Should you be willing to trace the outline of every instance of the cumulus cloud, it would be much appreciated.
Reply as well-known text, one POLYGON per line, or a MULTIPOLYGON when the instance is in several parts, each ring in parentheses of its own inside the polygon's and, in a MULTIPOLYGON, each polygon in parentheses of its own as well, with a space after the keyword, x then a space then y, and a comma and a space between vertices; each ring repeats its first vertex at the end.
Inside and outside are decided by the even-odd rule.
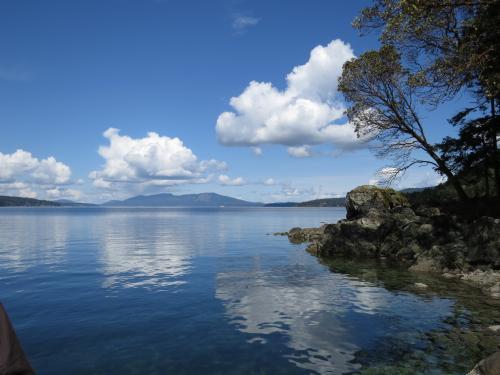
POLYGON ((54 188, 46 190, 46 197, 49 199, 53 200, 62 199, 77 200, 81 199, 82 195, 82 194, 79 190, 73 189, 62 188, 58 187, 54 187, 54 188))
POLYGON ((270 186, 275 185, 276 182, 275 181, 273 178, 269 178, 264 181, 264 185, 266 185, 270 186))
POLYGON ((344 63, 355 56, 349 45, 337 39, 324 46, 317 46, 311 51, 309 60, 303 65, 297 66, 286 76, 287 85, 284 90, 280 90, 268 82, 252 81, 239 96, 231 98, 230 103, 233 110, 221 113, 217 119, 216 131, 219 142, 224 145, 257 147, 263 144, 277 144, 293 147, 298 147, 307 145, 332 144, 345 149, 356 147, 363 142, 356 135, 352 126, 348 122, 343 122, 345 106, 338 96, 337 83, 344 63))
POLYGON ((221 185, 225 185, 240 186, 245 184, 245 180, 241 177, 239 177, 232 179, 229 176, 225 175, 219 175, 218 180, 221 185))
POLYGON ((149 132, 144 138, 133 138, 125 135, 121 135, 119 129, 109 128, 103 134, 109 141, 108 145, 99 147, 98 153, 106 160, 101 170, 91 172, 89 176, 93 181, 94 186, 101 188, 111 188, 114 183, 138 183, 162 186, 172 185, 190 182, 195 183, 206 182, 209 177, 205 174, 211 170, 225 170, 227 167, 226 163, 212 159, 199 161, 194 153, 178 138, 172 138, 160 135, 154 132, 149 132))
POLYGON ((0 182, 22 181, 56 185, 69 183, 72 172, 69 167, 63 163, 58 161, 53 157, 49 157, 45 159, 39 159, 35 157, 29 152, 20 149, 11 154, 4 154, 0 152, 0 182))
POLYGON ((299 158, 304 158, 309 157, 312 155, 311 151, 310 146, 306 145, 302 146, 290 147, 287 150, 288 154, 294 157, 299 158))
POLYGON ((369 184, 381 186, 391 186, 396 189, 413 188, 421 188, 435 186, 446 181, 446 178, 430 168, 422 168, 420 171, 416 170, 410 172, 406 171, 403 173, 398 173, 398 169, 393 167, 385 167, 376 172, 372 179, 369 180, 369 184))
POLYGON ((34 198, 38 196, 37 191, 44 191, 46 196, 48 190, 53 189, 59 185, 66 185, 71 183, 71 169, 65 164, 56 160, 55 158, 51 156, 45 159, 39 159, 35 157, 29 152, 20 149, 10 154, 5 154, 0 152, 0 193, 7 195, 13 195, 34 198))
POLYGON ((0 182, 0 195, 16 196, 30 198, 35 198, 39 195, 34 191, 29 184, 22 182, 14 182, 10 183, 0 182))

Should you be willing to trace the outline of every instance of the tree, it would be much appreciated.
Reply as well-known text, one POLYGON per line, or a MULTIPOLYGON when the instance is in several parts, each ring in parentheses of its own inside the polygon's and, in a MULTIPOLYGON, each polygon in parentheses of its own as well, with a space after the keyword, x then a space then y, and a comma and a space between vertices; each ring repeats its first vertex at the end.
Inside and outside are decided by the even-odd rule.
POLYGON ((500 108, 500 26, 500 0, 375 0, 372 6, 364 9, 354 22, 354 26, 364 33, 373 30, 379 30, 381 44, 394 46, 401 54, 413 85, 420 87, 420 99, 425 102, 437 105, 443 101, 452 98, 460 91, 465 89, 471 91, 476 99, 476 109, 484 108, 483 115, 488 111, 490 116, 488 138, 490 164, 494 171, 497 198, 500 198, 500 169, 498 143, 500 125, 497 113, 500 108))
POLYGON ((491 160, 493 159, 492 150, 489 144, 492 116, 484 116, 470 119, 470 115, 477 110, 474 108, 467 108, 456 115, 449 121, 455 126, 460 126, 460 130, 457 137, 447 137, 440 143, 435 145, 440 155, 452 171, 463 178, 469 186, 474 186, 476 189, 476 197, 484 196, 488 198, 491 192, 490 184, 491 174, 491 160))
POLYGON ((363 54, 358 58, 345 63, 342 74, 339 80, 339 91, 343 93, 350 106, 347 110, 347 115, 359 137, 369 137, 374 141, 378 156, 383 157, 390 157, 394 162, 390 169, 393 179, 414 165, 432 164, 436 170, 445 175, 456 190, 460 199, 467 200, 467 196, 457 177, 427 139, 422 122, 418 114, 416 101, 419 88, 412 83, 411 72, 403 67, 401 63, 401 57, 393 46, 385 45, 378 51, 370 51, 363 54), (413 156, 418 149, 429 155, 429 159, 417 159, 413 156))

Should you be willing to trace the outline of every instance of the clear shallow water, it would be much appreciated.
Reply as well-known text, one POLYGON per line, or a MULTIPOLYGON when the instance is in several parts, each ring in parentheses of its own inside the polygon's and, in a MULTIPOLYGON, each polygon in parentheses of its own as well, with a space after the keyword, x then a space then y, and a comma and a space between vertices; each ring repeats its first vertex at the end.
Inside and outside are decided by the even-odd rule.
POLYGON ((434 294, 416 294, 410 290, 385 288, 383 283, 336 270, 323 264, 305 252, 303 245, 292 245, 283 237, 268 235, 298 226, 317 226, 324 222, 334 222, 345 215, 344 209, 312 209, 301 208, 195 209, 13 208, 0 210, 0 298, 9 313, 31 362, 39 374, 161 374, 264 373, 273 374, 328 373, 339 374, 356 372, 364 365, 398 362, 402 353, 420 350, 426 347, 421 335, 432 330, 446 328, 445 319, 453 315, 457 301, 434 294))

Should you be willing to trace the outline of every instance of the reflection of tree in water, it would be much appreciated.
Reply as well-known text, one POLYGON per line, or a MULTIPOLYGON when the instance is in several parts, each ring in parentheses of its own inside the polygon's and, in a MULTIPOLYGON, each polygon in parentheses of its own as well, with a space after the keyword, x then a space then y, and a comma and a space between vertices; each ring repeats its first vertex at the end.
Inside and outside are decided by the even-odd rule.
MULTIPOLYGON (((249 341, 262 344, 273 343, 276 335, 285 336, 287 340, 279 340, 292 350, 292 354, 286 355, 288 360, 300 368, 321 373, 346 373, 359 370, 365 360, 361 353, 374 353, 392 361, 398 360, 402 354, 413 351, 421 345, 418 332, 427 331, 437 326, 441 320, 450 313, 451 302, 437 298, 425 299, 410 293, 394 293, 376 285, 348 275, 319 271, 315 268, 296 265, 263 269, 256 266, 252 272, 231 271, 218 273, 216 297, 223 302, 230 320, 236 329, 252 336, 249 341)), ((373 364, 376 357, 366 359, 373 364)))

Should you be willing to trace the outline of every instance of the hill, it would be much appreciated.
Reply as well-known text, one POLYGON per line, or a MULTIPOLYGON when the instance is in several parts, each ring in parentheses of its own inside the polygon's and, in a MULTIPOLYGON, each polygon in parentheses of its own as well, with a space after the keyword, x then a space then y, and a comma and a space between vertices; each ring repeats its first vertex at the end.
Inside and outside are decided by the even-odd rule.
POLYGON ((189 194, 183 195, 176 195, 168 193, 161 193, 163 194, 149 195, 142 195, 133 197, 120 201, 115 200, 104 203, 103 206, 112 206, 135 207, 143 206, 160 207, 178 207, 182 206, 187 207, 218 207, 222 206, 241 207, 252 207, 263 206, 263 204, 254 202, 250 202, 214 193, 189 194))
POLYGON ((76 202, 71 200, 63 199, 59 199, 61 200, 57 200, 53 201, 55 202, 62 206, 67 207, 95 207, 98 205, 89 203, 76 202))
POLYGON ((265 207, 345 207, 345 196, 340 198, 330 198, 318 199, 309 201, 301 202, 284 202, 270 203, 265 205, 265 207))
POLYGON ((0 207, 25 207, 48 206, 61 206, 61 204, 56 202, 44 200, 40 200, 32 198, 19 197, 7 196, 0 196, 0 207))

